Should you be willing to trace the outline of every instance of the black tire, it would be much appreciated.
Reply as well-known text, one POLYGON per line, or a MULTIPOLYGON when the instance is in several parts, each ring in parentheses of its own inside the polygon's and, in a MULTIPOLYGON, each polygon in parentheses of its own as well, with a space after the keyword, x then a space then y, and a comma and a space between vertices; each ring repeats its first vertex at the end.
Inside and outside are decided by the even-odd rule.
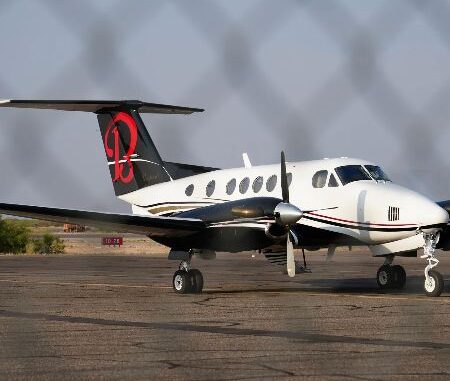
POLYGON ((403 289, 406 283, 406 272, 402 266, 398 265, 395 265, 391 267, 391 268, 393 275, 393 288, 398 289, 403 289))
POLYGON ((192 287, 192 277, 186 271, 182 270, 178 270, 174 273, 173 280, 173 288, 176 293, 183 294, 189 293, 192 287))
POLYGON ((438 271, 430 270, 429 275, 431 279, 431 283, 428 283, 426 278, 424 284, 424 286, 425 294, 430 297, 436 297, 440 296, 444 288, 444 281, 442 276, 438 271))
POLYGON ((393 268, 389 265, 383 265, 378 269, 377 274, 377 281, 378 285, 382 290, 386 289, 390 289, 393 287, 394 281, 394 277, 392 269, 393 268))
POLYGON ((190 272, 189 272, 192 278, 193 282, 192 292, 197 293, 201 293, 202 291, 204 282, 202 273, 197 269, 191 269, 190 272))

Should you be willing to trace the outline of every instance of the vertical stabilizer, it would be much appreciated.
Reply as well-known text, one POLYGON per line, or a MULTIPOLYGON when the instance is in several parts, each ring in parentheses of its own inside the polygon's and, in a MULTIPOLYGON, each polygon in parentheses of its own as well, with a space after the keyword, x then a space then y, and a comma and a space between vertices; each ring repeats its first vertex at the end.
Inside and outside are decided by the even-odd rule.
POLYGON ((116 195, 120 195, 132 192, 147 186, 153 185, 172 180, 164 167, 164 163, 153 142, 138 112, 130 109, 131 110, 99 112, 97 116, 100 128, 103 143, 111 177, 116 195))

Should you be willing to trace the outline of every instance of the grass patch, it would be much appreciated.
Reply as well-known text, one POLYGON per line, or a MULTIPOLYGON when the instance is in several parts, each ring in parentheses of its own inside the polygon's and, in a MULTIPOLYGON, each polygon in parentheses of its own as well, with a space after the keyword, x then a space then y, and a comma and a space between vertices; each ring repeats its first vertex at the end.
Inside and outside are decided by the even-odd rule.
POLYGON ((59 254, 64 253, 65 247, 63 240, 57 237, 50 233, 45 233, 41 238, 33 239, 28 243, 27 247, 27 251, 37 254, 59 254))
POLYGON ((28 253, 51 254, 56 254, 63 253, 65 248, 64 241, 49 232, 44 233, 41 237, 31 237, 31 230, 43 225, 32 220, 23 220, 9 219, 7 220, 0 220, 0 253, 6 253, 19 254, 28 253))
POLYGON ((12 253, 16 254, 25 253, 27 249, 27 246, 30 240, 30 228, 28 224, 24 223, 26 221, 18 220, 0 220, 0 252, 5 253, 12 253))

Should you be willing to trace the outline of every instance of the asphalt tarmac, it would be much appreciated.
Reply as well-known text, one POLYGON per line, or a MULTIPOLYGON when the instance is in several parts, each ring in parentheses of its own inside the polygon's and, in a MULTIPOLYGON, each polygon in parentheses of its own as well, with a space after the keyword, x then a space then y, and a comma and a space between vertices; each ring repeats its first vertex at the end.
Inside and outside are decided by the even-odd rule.
POLYGON ((325 380, 398 380, 450 380, 450 254, 440 253, 441 264, 437 267, 447 280, 445 292, 440 298, 427 298, 422 294, 424 260, 411 258, 396 261, 405 265, 408 275, 407 288, 402 291, 382 293, 377 288, 375 274, 381 262, 362 250, 349 253, 337 253, 332 262, 324 262, 324 253, 309 254, 313 274, 301 274, 291 280, 263 258, 252 258, 249 253, 221 255, 214 261, 193 260, 194 267, 201 268, 205 278, 205 291, 199 295, 175 295, 171 288, 171 279, 177 264, 169 261, 163 255, 145 256, 119 255, 0 256, 0 379, 63 380, 111 379, 124 380, 325 380))

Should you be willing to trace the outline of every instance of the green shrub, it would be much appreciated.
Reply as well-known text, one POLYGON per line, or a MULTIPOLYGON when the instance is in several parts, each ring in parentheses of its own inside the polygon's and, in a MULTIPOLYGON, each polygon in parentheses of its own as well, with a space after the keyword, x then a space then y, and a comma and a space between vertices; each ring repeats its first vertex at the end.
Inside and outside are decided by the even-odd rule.
POLYGON ((65 246, 64 241, 50 233, 45 233, 41 239, 33 239, 31 243, 31 248, 30 248, 33 253, 46 254, 57 254, 64 253, 65 246))
POLYGON ((0 220, 0 252, 5 253, 12 253, 16 254, 21 253, 25 253, 30 239, 30 232, 27 224, 20 220, 0 220))

